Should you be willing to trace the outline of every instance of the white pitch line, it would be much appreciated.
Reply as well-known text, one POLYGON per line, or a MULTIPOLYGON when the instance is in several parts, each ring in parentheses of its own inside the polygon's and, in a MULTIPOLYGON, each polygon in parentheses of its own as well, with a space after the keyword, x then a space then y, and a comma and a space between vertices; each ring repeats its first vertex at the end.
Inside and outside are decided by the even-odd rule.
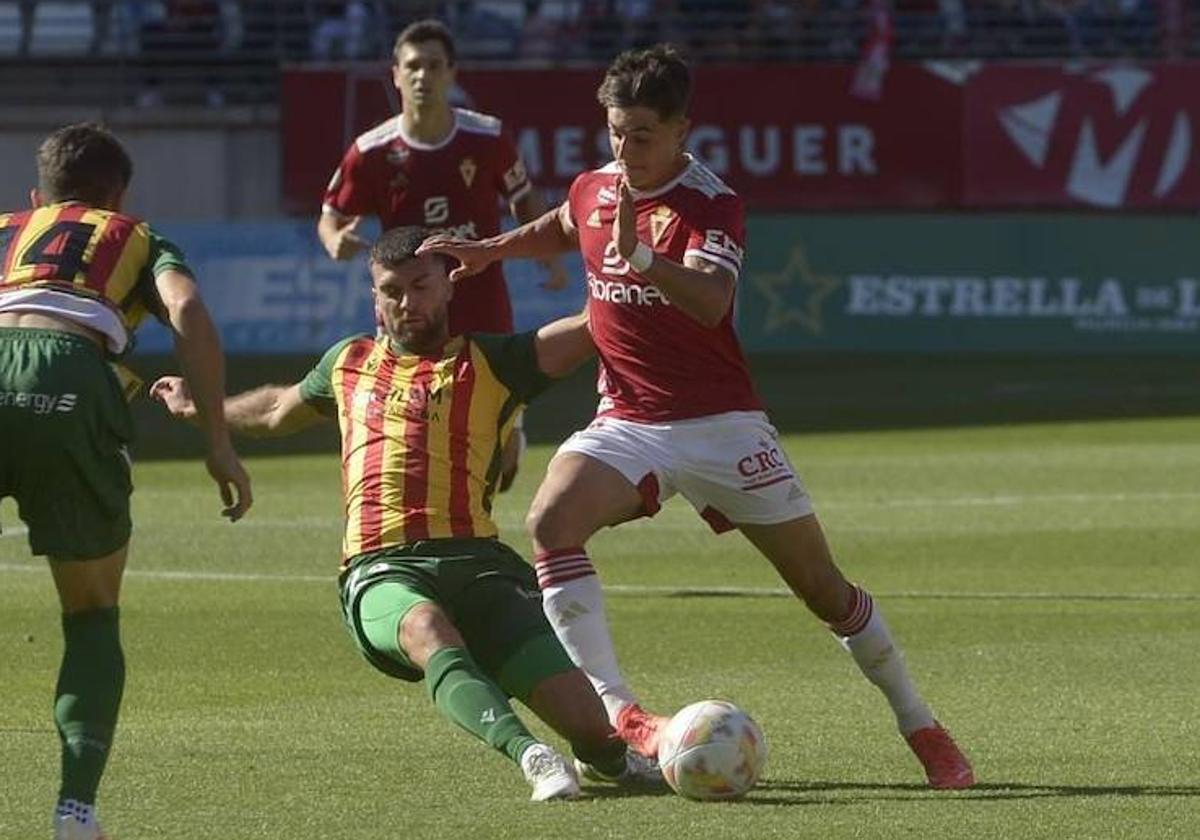
POLYGON ((1139 493, 1074 493, 982 496, 972 497, 922 497, 863 501, 823 502, 816 500, 820 508, 849 509, 868 507, 901 508, 910 507, 962 507, 1011 506, 1060 502, 1071 503, 1157 501, 1193 500, 1200 499, 1200 492, 1177 492, 1166 491, 1139 493))
MULTIPOLYGON (((1065 593, 1043 592, 943 592, 910 590, 889 592, 872 592, 873 597, 888 599, 931 600, 1018 600, 1147 601, 1200 601, 1200 593, 1065 593)), ((605 587, 606 592, 619 595, 665 597, 793 597, 789 589, 778 587, 750 587, 613 584, 605 587)), ((181 570, 144 570, 132 569, 125 572, 126 577, 165 580, 206 582, 256 582, 333 584, 337 575, 271 574, 235 572, 212 572, 181 570)), ((44 566, 27 564, 0 564, 0 572, 43 572, 44 566)))

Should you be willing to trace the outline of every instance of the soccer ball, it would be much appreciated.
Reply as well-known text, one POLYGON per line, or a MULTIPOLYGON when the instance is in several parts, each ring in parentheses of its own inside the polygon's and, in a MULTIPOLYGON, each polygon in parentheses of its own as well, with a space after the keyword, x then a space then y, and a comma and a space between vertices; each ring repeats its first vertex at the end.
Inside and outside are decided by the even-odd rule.
POLYGON ((663 776, 671 788, 686 798, 698 800, 734 799, 743 795, 754 786, 765 763, 768 749, 761 729, 748 715, 732 703, 720 700, 705 700, 688 705, 674 715, 660 736, 658 757, 663 776))

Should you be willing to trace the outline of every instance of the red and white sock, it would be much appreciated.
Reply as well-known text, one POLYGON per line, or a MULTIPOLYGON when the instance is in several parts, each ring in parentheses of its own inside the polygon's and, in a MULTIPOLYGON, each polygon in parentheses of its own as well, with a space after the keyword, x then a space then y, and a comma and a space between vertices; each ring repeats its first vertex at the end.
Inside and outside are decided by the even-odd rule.
POLYGON ((607 623, 602 587, 591 562, 582 546, 542 552, 535 557, 535 568, 542 593, 544 611, 561 643, 574 662, 584 670, 604 704, 610 721, 615 723, 617 714, 621 708, 636 701, 620 673, 607 623))
POLYGON ((884 693, 896 717, 898 727, 903 735, 933 725, 934 719, 931 710, 921 697, 909 676, 902 652, 895 644, 882 615, 867 592, 854 586, 854 591, 847 618, 829 626, 849 652, 864 675, 884 693))

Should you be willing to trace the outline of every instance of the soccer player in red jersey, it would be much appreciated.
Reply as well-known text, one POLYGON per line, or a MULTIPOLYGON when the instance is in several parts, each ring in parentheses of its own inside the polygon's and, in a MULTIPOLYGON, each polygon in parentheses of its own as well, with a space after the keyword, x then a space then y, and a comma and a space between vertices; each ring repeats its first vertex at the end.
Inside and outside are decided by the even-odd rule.
POLYGON ((476 273, 498 259, 542 256, 579 247, 587 270, 589 324, 601 363, 598 417, 559 448, 527 516, 546 613, 570 655, 587 671, 622 736, 645 754, 656 754, 659 730, 666 719, 643 711, 619 672, 607 626, 602 589, 583 545, 599 528, 654 514, 666 498, 681 492, 717 533, 737 528, 774 566, 793 592, 837 635, 865 676, 882 690, 894 712, 900 731, 920 760, 933 788, 963 788, 974 784, 972 767, 917 691, 881 613, 865 590, 848 582, 834 562, 811 503, 757 397, 733 326, 733 300, 745 250, 744 209, 738 196, 686 149, 689 69, 672 48, 663 46, 622 54, 611 64, 597 94, 606 112, 615 161, 577 177, 563 206, 520 229, 479 242, 435 238, 423 247, 458 259, 455 280, 476 273))
MULTIPOLYGON (((331 258, 349 260, 369 244, 356 232, 362 215, 376 215, 385 230, 404 225, 416 225, 462 238, 477 239, 499 234, 501 217, 498 198, 505 199, 518 223, 537 219, 546 206, 531 182, 511 136, 497 117, 451 107, 449 97, 455 81, 455 45, 449 30, 438 20, 425 20, 411 24, 398 35, 393 54, 393 82, 403 101, 403 112, 363 134, 348 148, 325 193, 317 232, 331 258)), ((501 265, 497 262, 456 293, 450 305, 450 334, 471 332, 512 333, 512 310, 501 265)), ((507 489, 515 475, 523 438, 519 424, 506 445, 500 490, 507 489)), ((568 279, 561 259, 552 255, 543 260, 550 276, 542 286, 551 291, 564 289, 568 279)))

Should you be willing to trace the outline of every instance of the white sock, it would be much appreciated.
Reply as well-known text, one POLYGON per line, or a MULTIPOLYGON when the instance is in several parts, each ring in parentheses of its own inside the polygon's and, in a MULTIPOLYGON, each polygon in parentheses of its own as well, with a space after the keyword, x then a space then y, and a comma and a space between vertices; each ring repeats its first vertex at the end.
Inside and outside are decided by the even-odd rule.
POLYGON ((908 673, 902 652, 895 644, 881 613, 874 605, 869 594, 856 587, 849 617, 831 628, 850 653, 864 675, 883 692, 895 715, 900 732, 905 735, 934 724, 932 712, 919 694, 908 673))
POLYGON ((92 823, 95 819, 95 809, 93 804, 84 803, 73 799, 60 799, 55 811, 55 818, 73 816, 81 824, 86 825, 92 823))
POLYGON ((547 552, 538 555, 535 565, 542 594, 544 611, 561 643, 575 664, 585 672, 603 702, 610 721, 615 724, 616 717, 621 708, 636 701, 620 672, 608 627, 601 584, 590 561, 581 547, 547 552))

